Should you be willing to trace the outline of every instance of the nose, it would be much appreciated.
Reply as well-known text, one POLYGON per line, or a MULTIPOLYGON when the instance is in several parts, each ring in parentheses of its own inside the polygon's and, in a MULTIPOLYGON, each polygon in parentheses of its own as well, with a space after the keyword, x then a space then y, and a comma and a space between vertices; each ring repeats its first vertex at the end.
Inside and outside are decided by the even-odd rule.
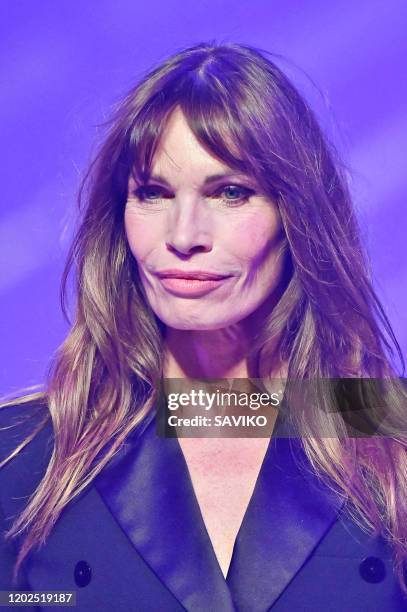
POLYGON ((198 198, 194 199, 184 198, 181 202, 178 198, 168 212, 168 223, 166 244, 168 249, 185 255, 189 255, 196 251, 201 252, 206 252, 212 250, 213 242, 210 214, 205 208, 204 203, 198 198))

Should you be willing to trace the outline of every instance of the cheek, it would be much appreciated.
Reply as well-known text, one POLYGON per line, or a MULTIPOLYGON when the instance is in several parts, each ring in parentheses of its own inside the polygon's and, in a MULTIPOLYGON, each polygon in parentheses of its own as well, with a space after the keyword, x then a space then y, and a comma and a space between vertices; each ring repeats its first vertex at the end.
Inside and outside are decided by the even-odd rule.
POLYGON ((231 244, 234 244, 234 249, 242 260, 256 264, 273 252, 275 248, 283 236, 282 227, 278 214, 273 211, 264 211, 247 218, 241 223, 237 224, 231 234, 232 239, 231 244))
POLYGON ((124 221, 125 231, 128 243, 133 254, 137 260, 143 260, 149 252, 151 252, 158 243, 160 232, 159 227, 159 223, 155 223, 150 219, 134 213, 135 212, 125 212, 124 221))

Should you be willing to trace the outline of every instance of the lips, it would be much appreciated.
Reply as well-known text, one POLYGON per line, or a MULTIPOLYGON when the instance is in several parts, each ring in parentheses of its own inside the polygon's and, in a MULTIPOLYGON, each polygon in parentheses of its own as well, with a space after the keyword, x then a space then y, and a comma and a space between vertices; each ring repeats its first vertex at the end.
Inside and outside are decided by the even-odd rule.
POLYGON ((208 294, 217 289, 230 280, 231 275, 222 275, 214 272, 198 270, 193 270, 187 271, 171 269, 172 270, 161 270, 157 275, 164 289, 171 294, 183 298, 198 298, 208 294))
POLYGON ((207 271, 196 270, 190 271, 176 270, 170 269, 172 270, 165 270, 157 272, 157 275, 161 278, 171 278, 199 280, 203 281, 208 280, 221 280, 231 275, 226 275, 214 273, 207 271))

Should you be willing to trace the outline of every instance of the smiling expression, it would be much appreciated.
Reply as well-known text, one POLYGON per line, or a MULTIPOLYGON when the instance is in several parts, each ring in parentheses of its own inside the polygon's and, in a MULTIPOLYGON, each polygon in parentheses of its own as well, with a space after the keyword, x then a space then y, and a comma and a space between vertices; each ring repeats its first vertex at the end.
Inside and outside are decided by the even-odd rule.
POLYGON ((150 179, 143 185, 137 184, 132 176, 129 181, 125 213, 125 230, 130 248, 135 258, 147 298, 157 317, 166 325, 175 329, 190 330, 209 330, 220 329, 240 322, 256 312, 278 293, 283 274, 285 238, 278 209, 271 199, 263 195, 252 178, 235 172, 205 150, 198 142, 179 109, 175 109, 168 120, 152 163, 150 179), (206 281, 203 275, 200 279, 162 278, 159 273, 173 270, 197 276, 199 271, 219 276, 206 281))

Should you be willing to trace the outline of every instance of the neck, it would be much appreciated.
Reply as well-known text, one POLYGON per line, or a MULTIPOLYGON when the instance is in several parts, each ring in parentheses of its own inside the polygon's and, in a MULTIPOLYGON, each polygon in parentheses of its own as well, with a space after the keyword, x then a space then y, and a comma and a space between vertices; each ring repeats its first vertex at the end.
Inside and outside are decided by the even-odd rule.
MULTIPOLYGON (((164 364, 163 373, 165 394, 190 392, 196 385, 195 380, 199 381, 197 391, 217 391, 212 386, 215 381, 219 386, 219 379, 223 380, 221 386, 223 391, 237 391, 249 394, 260 391, 252 379, 261 379, 261 374, 254 359, 249 353, 253 345, 254 335, 249 333, 241 326, 236 326, 214 330, 179 330, 172 328, 166 328, 164 339, 164 364)), ((274 351, 275 363, 271 364, 269 359, 273 360, 273 349, 267 353, 269 365, 267 378, 282 379, 286 377, 286 364, 280 362, 277 358, 278 351, 274 351)), ((224 415, 224 410, 221 405, 216 408, 219 414, 224 415)), ((267 387, 270 393, 277 390, 269 387, 270 381, 267 387)), ((281 381, 277 388, 281 387, 281 381)), ((220 437, 224 436, 223 432, 220 437)))
POLYGON ((224 329, 199 331, 193 330, 178 330, 167 327, 164 344, 164 378, 244 378, 255 376, 254 367, 249 358, 250 342, 248 337, 240 327, 232 326, 224 329))
MULTIPOLYGON (((164 367, 163 372, 164 378, 260 378, 262 374, 256 358, 251 352, 256 338, 265 320, 274 307, 277 298, 274 294, 268 299, 253 313, 239 322, 220 329, 210 330, 180 330, 169 327, 166 328, 164 338, 164 367)), ((282 364, 278 356, 278 351, 272 348, 268 351, 267 364, 268 370, 274 378, 284 378, 286 370, 286 364, 282 364)), ((272 343, 277 347, 277 337, 272 343)))
MULTIPOLYGON (((250 352, 253 346, 254 337, 237 326, 222 329, 198 331, 194 330, 178 330, 171 328, 166 329, 164 341, 164 363, 163 376, 168 379, 175 378, 220 379, 233 378, 237 379, 260 378, 262 374, 256 359, 250 352)), ((280 361, 276 350, 268 353, 268 370, 270 377, 281 378, 286 377, 286 365, 280 361)), ((274 344, 278 345, 275 339, 274 344)))

